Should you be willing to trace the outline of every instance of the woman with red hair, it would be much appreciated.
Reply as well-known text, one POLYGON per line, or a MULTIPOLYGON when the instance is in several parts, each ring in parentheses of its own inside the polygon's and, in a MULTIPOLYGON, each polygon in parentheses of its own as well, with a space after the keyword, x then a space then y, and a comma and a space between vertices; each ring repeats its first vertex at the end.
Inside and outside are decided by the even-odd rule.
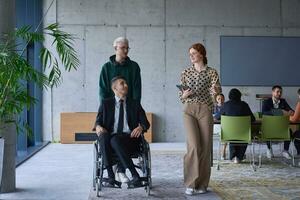
POLYGON ((192 65, 184 70, 181 74, 181 81, 182 89, 179 93, 180 99, 184 105, 183 113, 184 123, 187 135, 187 152, 184 157, 184 182, 187 187, 185 193, 189 195, 204 193, 207 191, 211 170, 211 153, 212 145, 213 123, 213 118, 212 114, 213 108, 213 100, 215 95, 221 93, 221 88, 217 71, 212 68, 207 66, 207 60, 205 47, 199 43, 195 43, 189 49, 189 55, 192 65))

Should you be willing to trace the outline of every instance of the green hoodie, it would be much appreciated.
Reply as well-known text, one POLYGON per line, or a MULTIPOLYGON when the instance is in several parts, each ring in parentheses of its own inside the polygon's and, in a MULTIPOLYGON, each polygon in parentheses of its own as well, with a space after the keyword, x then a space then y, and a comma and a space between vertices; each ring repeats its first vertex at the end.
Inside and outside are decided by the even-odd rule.
POLYGON ((111 89, 111 80, 116 76, 124 76, 128 85, 128 93, 127 97, 134 100, 138 100, 140 103, 141 97, 141 81, 140 68, 138 64, 130 59, 131 58, 127 57, 124 63, 120 64, 115 61, 115 55, 113 55, 112 57, 111 55, 109 62, 105 63, 102 67, 99 80, 99 89, 100 103, 104 98, 114 97, 114 93, 111 89))

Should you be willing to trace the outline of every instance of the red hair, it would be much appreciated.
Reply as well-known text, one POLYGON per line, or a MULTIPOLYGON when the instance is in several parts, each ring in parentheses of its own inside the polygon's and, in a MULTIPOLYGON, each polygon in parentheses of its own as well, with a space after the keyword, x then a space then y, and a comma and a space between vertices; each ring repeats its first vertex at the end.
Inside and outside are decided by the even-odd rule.
POLYGON ((190 49, 194 49, 200 53, 203 57, 203 63, 206 64, 207 64, 207 60, 208 62, 206 55, 206 50, 204 46, 200 43, 196 43, 192 45, 189 49, 190 51, 190 49))

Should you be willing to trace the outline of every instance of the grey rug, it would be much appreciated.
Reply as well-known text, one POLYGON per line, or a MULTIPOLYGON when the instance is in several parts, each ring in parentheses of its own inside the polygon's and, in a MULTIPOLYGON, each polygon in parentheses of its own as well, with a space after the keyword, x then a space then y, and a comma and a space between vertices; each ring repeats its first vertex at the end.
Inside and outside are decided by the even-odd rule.
POLYGON ((95 192, 91 187, 91 191, 89 197, 90 200, 103 199, 212 199, 219 199, 215 193, 209 187, 209 192, 205 194, 201 194, 193 196, 187 196, 184 194, 185 188, 183 184, 183 153, 152 153, 152 175, 153 187, 151 190, 151 195, 148 197, 144 188, 131 189, 127 189, 127 186, 124 186, 124 188, 120 189, 102 188, 101 197, 97 198, 95 192))

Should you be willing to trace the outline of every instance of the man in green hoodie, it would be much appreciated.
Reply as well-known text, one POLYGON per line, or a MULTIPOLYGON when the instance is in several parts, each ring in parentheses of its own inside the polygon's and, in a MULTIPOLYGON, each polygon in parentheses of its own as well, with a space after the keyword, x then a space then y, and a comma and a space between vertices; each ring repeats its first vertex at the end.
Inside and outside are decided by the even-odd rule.
POLYGON ((134 61, 130 60, 128 56, 129 49, 129 43, 127 39, 123 37, 119 37, 114 40, 113 45, 116 54, 111 56, 108 62, 103 65, 101 70, 99 82, 99 89, 100 103, 103 99, 112 97, 115 95, 111 89, 111 82, 112 78, 118 76, 124 76, 128 85, 128 98, 139 101, 140 103, 141 97, 141 81, 140 68, 138 64, 134 61))
MULTIPOLYGON (((138 64, 134 61, 130 60, 128 56, 129 49, 129 43, 127 39, 123 37, 118 37, 113 41, 113 46, 115 50, 115 54, 110 57, 108 62, 103 65, 101 71, 99 81, 99 91, 100 103, 104 99, 114 97, 115 95, 111 88, 111 81, 114 77, 119 76, 123 76, 126 80, 128 87, 128 91, 127 98, 140 102, 141 98, 141 81, 140 68, 138 64)), ((120 182, 128 182, 129 180, 125 173, 125 169, 119 164, 118 164, 116 176, 116 180, 120 182)))

